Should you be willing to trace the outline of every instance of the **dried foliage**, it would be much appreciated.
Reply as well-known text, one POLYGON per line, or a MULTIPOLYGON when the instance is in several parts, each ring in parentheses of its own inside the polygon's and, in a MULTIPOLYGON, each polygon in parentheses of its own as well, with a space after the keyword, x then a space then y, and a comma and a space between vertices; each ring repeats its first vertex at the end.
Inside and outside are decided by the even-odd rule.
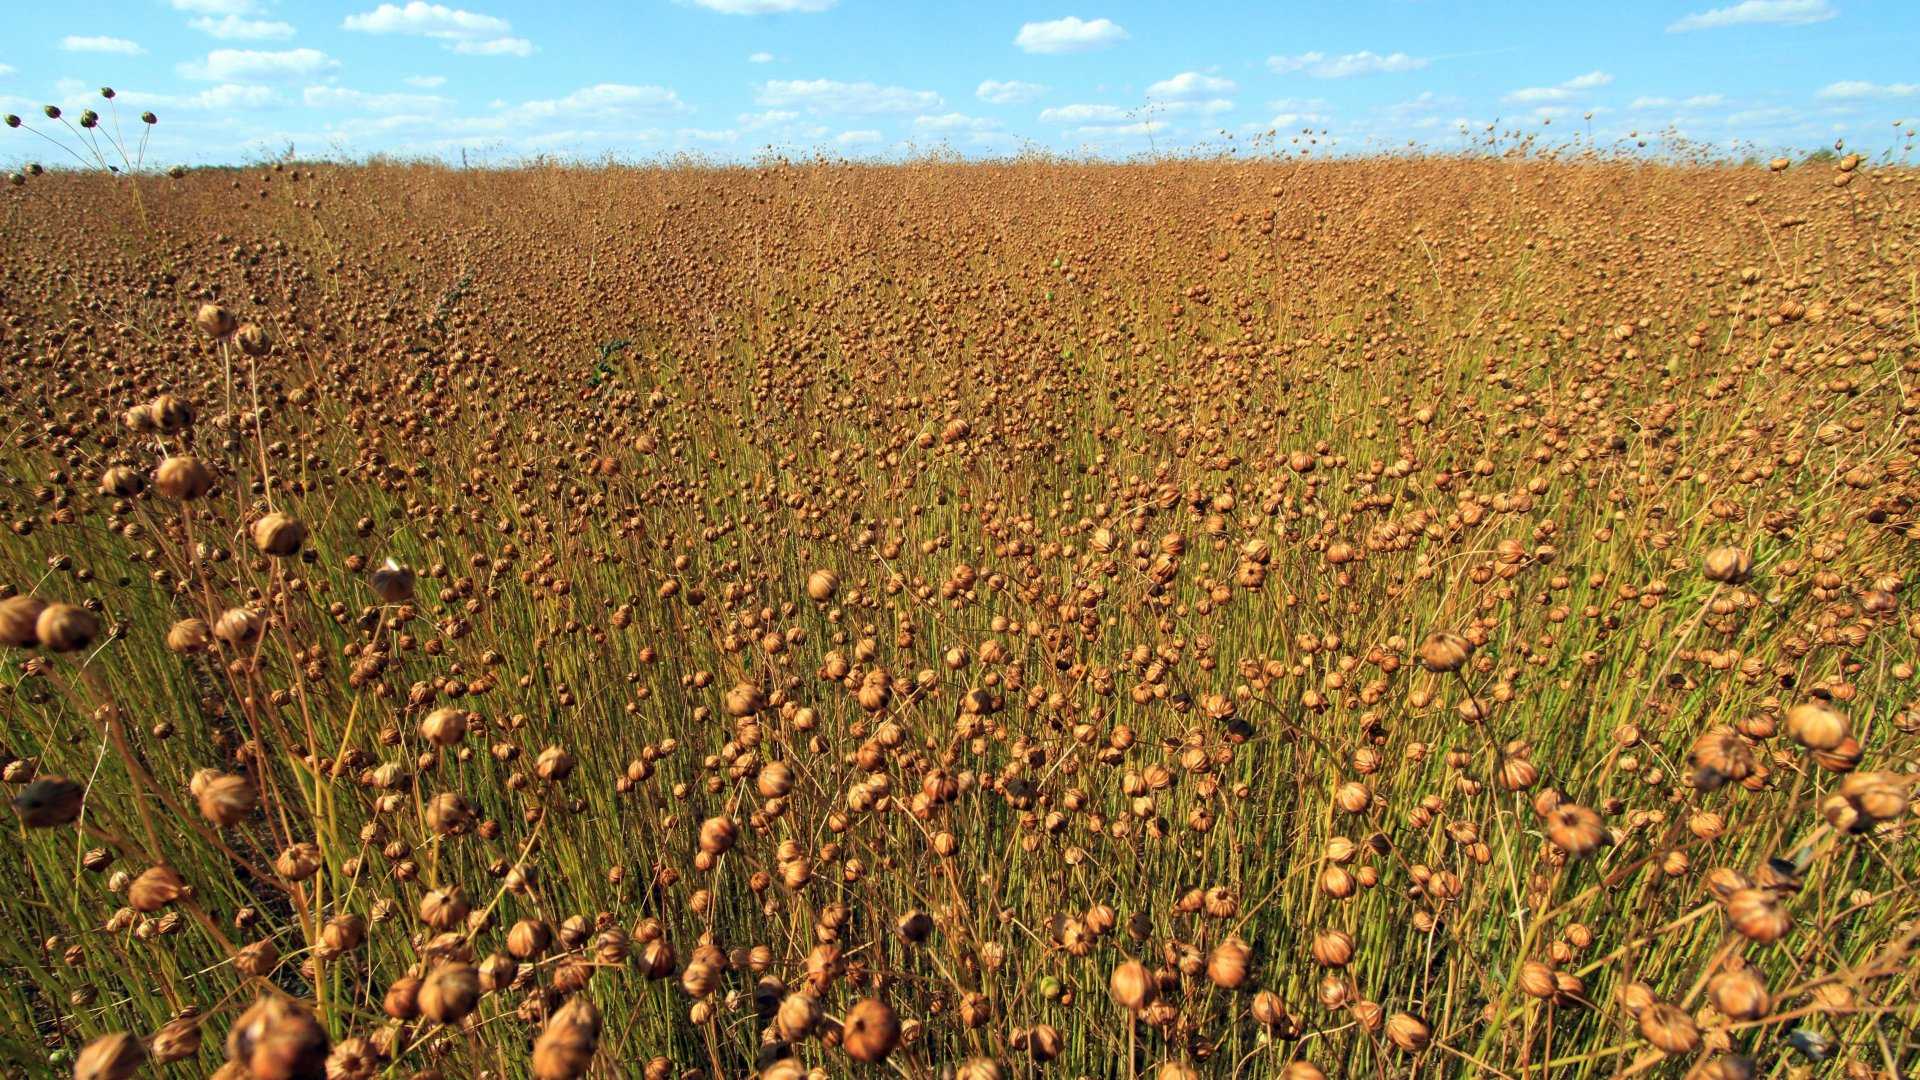
POLYGON ((1920 209, 1911 172, 1847 160, 1777 168, 1484 158, 1281 163, 796 165, 662 170, 291 165, 167 177, 35 174, 0 192, 0 387, 10 406, 0 461, 0 771, 15 813, 0 866, 4 1033, 23 1071, 236 1078, 918 1076, 1896 1075, 1916 1059, 1915 647, 1920 435, 1920 209))

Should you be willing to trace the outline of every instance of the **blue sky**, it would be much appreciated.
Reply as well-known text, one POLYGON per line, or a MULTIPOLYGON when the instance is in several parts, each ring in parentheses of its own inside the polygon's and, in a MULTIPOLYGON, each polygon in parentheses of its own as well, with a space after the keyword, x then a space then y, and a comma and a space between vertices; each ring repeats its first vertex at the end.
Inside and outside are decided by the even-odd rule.
MULTIPOLYGON (((1444 0, 1354 0, 1336 3, 970 0, 733 0, 302 2, 291 0, 123 0, 117 3, 16 5, 0 41, 0 109, 47 128, 40 106, 101 107, 97 86, 115 86, 123 125, 144 108, 158 113, 148 164, 247 162, 294 148, 300 155, 357 157, 380 152, 500 162, 541 154, 642 159, 691 152, 731 160, 774 151, 888 157, 939 147, 978 156, 1034 149, 1120 157, 1152 150, 1291 150, 1310 128, 1316 153, 1455 146, 1489 124, 1611 144, 1638 137, 1659 151, 1667 131, 1725 150, 1811 149, 1841 139, 1870 154, 1902 146, 1920 100, 1920 0, 1714 0, 1499 4, 1444 0)), ((61 152, 23 130, 0 131, 0 162, 59 161, 61 152)))

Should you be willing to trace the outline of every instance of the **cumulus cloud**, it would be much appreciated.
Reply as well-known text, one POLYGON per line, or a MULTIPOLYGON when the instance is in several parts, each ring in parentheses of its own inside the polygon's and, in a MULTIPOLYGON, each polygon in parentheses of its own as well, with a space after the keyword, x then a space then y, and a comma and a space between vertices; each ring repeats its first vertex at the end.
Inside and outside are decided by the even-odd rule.
POLYGON ((452 51, 465 55, 492 56, 508 55, 518 57, 530 56, 534 50, 533 44, 526 38, 508 36, 477 41, 469 40, 456 41, 449 46, 452 51))
POLYGON ((293 35, 294 27, 284 21, 251 19, 231 13, 217 18, 205 16, 190 20, 189 27, 221 40, 265 40, 284 39, 293 35))
POLYGON ((8 77, 14 74, 16 69, 9 65, 0 62, 0 78, 8 77))
POLYGON ((751 54, 747 58, 749 63, 760 64, 770 63, 774 61, 775 57, 772 53, 764 51, 759 51, 751 54))
POLYGON ((823 12, 833 7, 838 0, 690 0, 697 6, 723 14, 734 15, 749 15, 823 12))
POLYGON ((1119 106, 1104 104, 1071 104, 1044 109, 1038 118, 1044 123, 1066 123, 1083 124, 1091 122, 1118 122, 1128 120, 1133 114, 1133 110, 1119 106))
POLYGON ((1033 101, 1046 92, 1047 86, 1031 82, 986 80, 979 84, 975 95, 979 100, 993 104, 1018 104, 1033 101))
POLYGON ((523 37, 512 36, 510 22, 504 18, 419 0, 410 0, 405 4, 382 3, 371 11, 349 15, 342 23, 343 29, 365 33, 421 36, 440 41, 446 49, 467 55, 526 57, 534 51, 532 43, 523 37))
POLYGON ((176 70, 184 77, 200 81, 221 82, 253 82, 279 79, 312 77, 338 67, 338 63, 325 53, 310 47, 278 51, 223 49, 213 50, 203 60, 181 63, 176 70))
POLYGON ((203 15, 240 16, 254 13, 258 9, 257 0, 171 0, 171 7, 177 11, 203 15))
POLYGON ((1533 104, 1569 101, 1585 91, 1606 86, 1614 80, 1612 74, 1596 70, 1549 87, 1530 87, 1518 89, 1504 96, 1503 101, 1512 104, 1533 104))
POLYGON ((1679 99, 1661 96, 1638 96, 1629 104, 1629 109, 1635 110, 1658 109, 1678 107, 1687 108, 1710 108, 1725 104, 1724 94, 1702 94, 1679 99))
POLYGON ((1140 138, 1155 134, 1166 129, 1168 125, 1161 121, 1140 121, 1135 123, 1082 126, 1073 130, 1073 134, 1095 141, 1125 138, 1140 138))
POLYGON ((414 114, 438 111, 452 104, 451 100, 441 96, 403 93, 376 93, 319 85, 306 87, 302 97, 303 103, 310 108, 359 111, 384 114, 414 114))
POLYGON ((279 103, 279 95, 273 88, 261 85, 229 83, 211 87, 190 95, 178 95, 136 91, 121 92, 117 97, 125 107, 194 111, 225 111, 263 107, 279 103))
POLYGON ((844 146, 858 146, 879 144, 884 138, 878 130, 862 129, 842 132, 835 137, 835 143, 844 146))
POLYGON ((1267 66, 1277 74, 1305 73, 1318 78, 1342 78, 1419 70, 1428 66, 1430 60, 1400 52, 1382 55, 1368 50, 1334 56, 1314 51, 1289 56, 1279 55, 1268 57, 1267 66))
POLYGON ((1232 80, 1196 72, 1186 72, 1152 84, 1147 88, 1146 97, 1159 100, 1192 100, 1232 93, 1238 88, 1232 80))
POLYGON ((1013 43, 1026 52, 1040 54, 1058 54, 1090 51, 1109 47, 1127 39, 1129 35, 1123 27, 1103 17, 1085 21, 1075 15, 1057 19, 1023 24, 1013 43))
POLYGON ((1920 94, 1920 84, 1910 83, 1898 83, 1880 84, 1857 80, 1847 80, 1829 84, 1818 92, 1818 98, 1833 100, 1906 97, 1920 94))
POLYGON ((1830 20, 1839 14, 1827 0, 1744 0, 1733 5, 1689 14, 1669 25, 1668 32, 1681 32, 1746 25, 1803 25, 1830 20))
POLYGON ((818 114, 863 114, 923 112, 939 107, 943 102, 938 93, 864 82, 850 83, 824 79, 808 80, 775 80, 764 83, 758 88, 756 99, 759 104, 776 109, 801 109, 818 114))
POLYGON ((561 98, 531 100, 497 114, 513 120, 531 121, 563 116, 575 121, 584 117, 599 119, 620 115, 674 113, 691 111, 674 90, 662 86, 602 83, 578 90, 561 98))
POLYGON ((423 89, 434 89, 446 84, 446 77, 438 75, 417 75, 407 77, 403 80, 407 85, 423 89))
POLYGON ((922 115, 915 118, 913 124, 916 129, 932 131, 975 131, 990 130, 999 126, 999 121, 989 118, 974 117, 957 112, 935 115, 922 115))
POLYGON ((102 53, 135 56, 144 54, 146 50, 136 42, 122 38, 106 36, 94 36, 68 35, 61 40, 61 49, 71 52, 102 53))

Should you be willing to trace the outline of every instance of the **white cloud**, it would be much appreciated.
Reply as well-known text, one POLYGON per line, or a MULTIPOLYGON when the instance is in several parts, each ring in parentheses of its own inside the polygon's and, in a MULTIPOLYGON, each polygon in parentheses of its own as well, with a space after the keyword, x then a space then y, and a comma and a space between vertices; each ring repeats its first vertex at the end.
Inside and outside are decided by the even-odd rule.
POLYGON ((737 142, 740 133, 731 129, 710 130, 704 129, 684 128, 674 132, 682 141, 723 144, 737 142))
POLYGON ((936 131, 977 131, 990 130, 999 126, 999 121, 989 118, 972 117, 958 112, 936 115, 923 115, 916 117, 913 123, 916 129, 936 131))
POLYGON ((835 143, 844 146, 870 145, 880 143, 884 138, 878 130, 863 129, 844 131, 835 137, 835 143))
POLYGON ((727 15, 749 15, 823 12, 833 7, 838 0, 692 0, 697 6, 727 15))
POLYGON ((350 15, 341 24, 345 30, 379 34, 408 34, 444 39, 477 39, 497 37, 508 33, 512 27, 507 20, 494 16, 471 12, 421 0, 411 0, 403 6, 384 2, 370 12, 350 15))
POLYGON ((944 103, 937 93, 892 86, 882 86, 867 82, 847 83, 823 79, 810 80, 774 80, 762 84, 755 97, 759 104, 774 108, 801 108, 814 113, 872 114, 877 113, 924 112, 944 103))
POLYGON ((182 63, 176 67, 183 77, 197 80, 220 82, 243 82, 290 78, 309 78, 338 67, 338 63, 323 52, 309 47, 279 51, 266 51, 223 49, 213 50, 202 61, 182 63))
POLYGON ((127 39, 107 36, 90 36, 70 35, 62 38, 61 47, 64 51, 74 52, 105 53, 132 56, 142 55, 147 51, 136 42, 127 39))
POLYGON ((517 57, 525 57, 531 55, 535 50, 531 42, 526 38, 508 36, 480 41, 461 40, 452 43, 449 47, 454 52, 466 55, 491 56, 511 55, 517 57))
POLYGON ((229 14, 216 19, 207 15, 189 21, 189 27, 222 40, 254 40, 283 39, 294 35, 294 26, 283 21, 250 19, 237 15, 229 14))
POLYGON ((1234 92, 1237 88, 1236 84, 1228 79, 1196 72, 1186 72, 1152 84, 1146 90, 1147 98, 1167 100, 1190 100, 1216 96, 1234 92))
POLYGON ((203 15, 229 15, 236 16, 254 13, 257 7, 255 0, 171 0, 171 7, 177 11, 203 15))
POLYGON ((1879 84, 1857 80, 1848 80, 1833 83, 1821 89, 1817 96, 1823 99, 1835 100, 1871 98, 1888 98, 1912 96, 1920 93, 1920 84, 1906 83, 1879 84))
POLYGON ((466 55, 527 57, 535 50, 529 39, 511 35, 512 25, 507 19, 420 0, 410 0, 405 4, 382 3, 371 11, 350 15, 341 23, 345 30, 377 34, 397 34, 427 37, 442 42, 444 48, 466 55))
POLYGON ((1670 33, 1744 25, 1804 25, 1829 20, 1839 14, 1827 0, 1744 0, 1732 5, 1687 15, 1666 27, 1670 33))
POLYGON ((0 64, 0 77, 7 77, 13 75, 16 69, 9 65, 5 64, 0 64))
POLYGON ((372 93, 349 89, 318 85, 306 87, 302 100, 308 108, 338 110, 352 110, 386 114, 414 114, 438 111, 452 104, 451 100, 440 96, 402 93, 372 93))
POLYGON ((267 86, 228 83, 211 87, 194 94, 185 96, 137 91, 123 91, 117 97, 124 107, 141 108, 147 107, 196 111, 226 111, 257 108, 278 103, 278 94, 267 86))
POLYGON ((758 113, 742 114, 736 119, 739 125, 748 130, 758 130, 785 125, 799 119, 800 113, 788 110, 770 110, 758 113))
POLYGON ((1073 133, 1086 138, 1097 140, 1112 138, 1136 138, 1155 134, 1166 129, 1168 125, 1161 121, 1145 121, 1126 124, 1084 126, 1074 129, 1073 133))
POLYGON ((407 85, 423 89, 434 89, 446 84, 446 77, 437 75, 418 75, 407 77, 403 80, 407 85))
POLYGON ((993 104, 1019 104, 1035 100, 1047 91, 1047 86, 1031 82, 986 80, 979 84, 975 94, 978 99, 993 104))
POLYGON ((1130 119, 1135 110, 1119 106, 1103 104, 1071 104, 1044 109, 1038 118, 1044 123, 1077 123, 1123 121, 1130 119))
POLYGON ((1597 70, 1573 78, 1551 87, 1529 87, 1516 90, 1504 96, 1503 101, 1512 104, 1532 104, 1569 101, 1584 91, 1606 86, 1614 80, 1611 74, 1597 70))
POLYGON ((1422 69, 1429 65, 1429 60, 1399 52, 1384 55, 1364 50, 1333 57, 1316 51, 1290 56, 1271 56, 1267 62, 1269 69, 1279 74, 1303 72, 1318 78, 1341 78, 1388 73, 1399 73, 1422 69))
POLYGON ((1659 96, 1646 96, 1636 97, 1629 105, 1630 110, 1662 109, 1678 107, 1687 108, 1710 108, 1725 104, 1724 94, 1702 94, 1676 100, 1672 98, 1659 96))
POLYGON ((1088 51, 1105 48, 1127 39, 1129 35, 1123 27, 1103 17, 1087 21, 1075 16, 1068 16, 1059 19, 1023 24, 1014 41, 1015 46, 1029 53, 1056 54, 1088 51))
POLYGON ((528 121, 564 116, 571 120, 587 117, 599 118, 640 113, 674 113, 691 111, 674 90, 662 86, 602 83, 576 91, 561 98, 528 101, 497 114, 509 121, 528 121))
POLYGON ((774 61, 775 57, 772 53, 764 51, 759 51, 751 54, 747 58, 749 63, 760 64, 770 63, 774 61))

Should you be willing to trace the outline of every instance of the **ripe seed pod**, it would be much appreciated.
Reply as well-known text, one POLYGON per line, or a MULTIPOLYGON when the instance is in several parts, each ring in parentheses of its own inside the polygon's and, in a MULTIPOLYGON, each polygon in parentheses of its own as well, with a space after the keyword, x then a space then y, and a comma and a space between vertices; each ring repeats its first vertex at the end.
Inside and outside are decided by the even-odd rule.
POLYGON ((129 905, 136 911, 149 914, 160 910, 187 893, 187 887, 183 878, 171 867, 155 866, 144 871, 130 883, 127 894, 129 905))
POLYGON ((1766 1016, 1771 1010, 1771 998, 1764 981, 1751 966, 1719 973, 1708 983, 1708 993, 1715 1007, 1722 1013, 1735 1020, 1754 1020, 1766 1016))
POLYGON ((552 940, 551 930, 544 922, 531 919, 522 919, 511 928, 507 937, 508 953, 521 960, 535 959, 545 953, 552 940))
POLYGON ((1312 956, 1321 967, 1340 968, 1351 962, 1354 952, 1354 941, 1349 933, 1336 929, 1324 929, 1316 932, 1312 945, 1312 956))
POLYGON ((837 575, 831 571, 822 569, 811 573, 806 582, 806 592, 811 600, 823 603, 832 598, 837 590, 839 582, 837 575))
POLYGON ((229 1062, 240 1067, 251 1080, 323 1080, 329 1048, 328 1034, 302 1004, 278 996, 269 996, 260 999, 236 1020, 227 1038, 226 1051, 229 1062))
POLYGON ((146 477, 136 470, 125 466, 117 466, 105 470, 101 475, 98 489, 100 494, 118 498, 132 498, 146 489, 146 477))
POLYGON ((898 1044, 901 1033, 901 1025, 893 1009, 879 1000, 869 998, 856 1003, 842 1020, 841 1043, 843 1049, 854 1061, 871 1063, 885 1060, 898 1044))
POLYGON ((481 990, 477 971, 470 965, 463 963, 447 963, 436 966, 428 973, 421 985, 418 998, 420 1011, 427 1019, 443 1024, 454 1024, 470 1014, 477 1005, 481 990))
POLYGON ((1110 992, 1116 1002, 1128 1009, 1137 1012, 1151 1005, 1158 996, 1158 986, 1146 968, 1137 961, 1128 960, 1116 965, 1110 976, 1110 992))
POLYGON ((231 647, 240 648, 250 646, 258 640, 265 626, 265 620, 259 613, 249 608, 231 608, 224 612, 216 622, 213 631, 214 636, 231 647))
POLYGON ((601 1017, 589 999, 577 994, 552 1015, 533 1045, 532 1069, 537 1080, 576 1080, 587 1073, 595 1053, 601 1028, 601 1017))
POLYGON ((1814 699, 1796 705, 1787 712, 1786 728, 1789 735, 1802 745, 1813 751, 1831 751, 1841 746, 1849 736, 1847 719, 1824 700, 1814 699))
POLYGON ((1215 985, 1228 990, 1237 990, 1246 984, 1251 961, 1251 949, 1242 941, 1237 938, 1228 938, 1215 947, 1208 959, 1206 967, 1207 976, 1215 985))
POLYGON ((756 788, 763 798, 771 799, 784 797, 792 791, 795 778, 794 770, 785 762, 776 760, 768 762, 762 766, 756 778, 756 788))
POLYGON ((1416 1052, 1425 1048, 1431 1040, 1431 1029, 1426 1022, 1408 1013, 1400 1012, 1388 1017, 1385 1028, 1387 1038, 1405 1052, 1416 1052))
POLYGON ((182 655, 190 655, 204 652, 211 646, 213 639, 212 631, 203 620, 193 618, 178 620, 169 629, 166 640, 166 647, 172 652, 182 655))
POLYGON ((390 558, 380 567, 369 574, 369 585, 383 602, 390 605, 408 602, 413 598, 415 589, 415 573, 390 558))
POLYGON ((163 460, 155 470, 154 487, 163 496, 178 501, 192 501, 203 497, 211 491, 214 484, 213 474, 199 459, 189 455, 176 455, 163 460))
POLYGON ((235 340, 241 351, 248 356, 258 358, 266 355, 271 350, 271 340, 265 330, 255 323, 248 323, 240 326, 235 335, 235 340))
POLYGON ((1418 651, 1418 660, 1427 670, 1438 673, 1454 672, 1465 666, 1474 650, 1473 644, 1461 635, 1446 631, 1439 631, 1424 639, 1418 651))
POLYGON ((391 1018, 404 1021, 413 1019, 419 1015, 419 995, 423 982, 418 976, 402 975, 389 985, 382 1002, 382 1010, 391 1018))
POLYGON ((34 780, 23 788, 12 800, 12 807, 23 824, 29 828, 50 828, 70 824, 79 817, 83 807, 86 790, 81 784, 59 776, 45 776, 34 780))
POLYGON ((700 852, 715 856, 723 854, 732 848, 737 840, 738 828, 730 818, 723 816, 717 816, 704 821, 700 828, 698 843, 700 852))
POLYGON ((183 1017, 168 1022, 151 1038, 149 1047, 152 1059, 160 1065, 192 1057, 199 1052, 202 1042, 202 1030, 197 1017, 183 1017))
POLYGON ((231 775, 217 775, 200 784, 195 793, 198 807, 203 817, 220 827, 230 827, 239 823, 254 808, 256 797, 252 784, 242 777, 231 775))
POLYGON ((803 991, 787 996, 780 1004, 775 1016, 775 1029, 783 1040, 794 1043, 802 1041, 818 1027, 823 1017, 823 1012, 819 999, 811 993, 803 991))
POLYGON ((32 648, 39 644, 37 633, 37 621, 48 605, 43 601, 31 595, 19 595, 0 600, 0 645, 13 648, 32 648))
POLYGON ((1710 550, 1703 559, 1702 568, 1703 576, 1714 582, 1737 585, 1745 583, 1751 576, 1752 560, 1749 554, 1742 549, 1734 547, 1721 547, 1710 550))
POLYGON ((233 315, 224 307, 215 303, 205 303, 198 309, 195 319, 196 324, 201 331, 211 338, 222 339, 235 333, 238 325, 233 315))
POLYGON ((973 1058, 961 1065, 955 1075, 957 1080, 1005 1080, 1006 1073, 997 1062, 989 1058, 973 1058))
POLYGON ((1687 1054, 1696 1049, 1700 1043, 1700 1033, 1692 1017, 1676 1006, 1662 1002, 1654 1004, 1642 1010, 1639 1017, 1639 1027, 1643 1037, 1655 1048, 1669 1055, 1687 1054))
POLYGON ((99 619, 94 613, 76 605, 56 602, 45 606, 35 621, 35 634, 41 647, 49 652, 60 653, 79 651, 88 647, 96 640, 100 629, 99 619))
POLYGON ((127 1033, 113 1033, 96 1039, 87 1044, 75 1058, 73 1073, 75 1080, 130 1080, 148 1058, 148 1051, 139 1039, 127 1033))
POLYGON ((444 707, 432 711, 421 721, 419 730, 422 737, 436 746, 450 747, 462 742, 467 728, 466 712, 460 709, 444 707))
POLYGON ((750 683, 743 682, 737 684, 727 692, 723 700, 723 706, 728 716, 742 718, 757 714, 766 704, 765 695, 758 687, 750 683))
POLYGON ((1735 890, 1725 898, 1724 907, 1729 924, 1739 933, 1751 940, 1764 944, 1778 941, 1791 928, 1791 919, 1775 892, 1768 888, 1746 887, 1735 890))
POLYGON ((288 558, 298 554, 307 537, 307 529, 304 523, 292 516, 281 512, 272 512, 255 521, 250 533, 254 546, 261 554, 277 558, 288 558))
POLYGON ((1608 841, 1609 836, 1599 815, 1589 808, 1571 803, 1562 803, 1545 815, 1545 826, 1548 839, 1570 857, 1577 858, 1591 853, 1608 841))
POLYGON ((564 781, 575 769, 577 762, 571 753, 558 746, 548 746, 537 756, 535 764, 535 773, 543 780, 554 782, 564 781))

